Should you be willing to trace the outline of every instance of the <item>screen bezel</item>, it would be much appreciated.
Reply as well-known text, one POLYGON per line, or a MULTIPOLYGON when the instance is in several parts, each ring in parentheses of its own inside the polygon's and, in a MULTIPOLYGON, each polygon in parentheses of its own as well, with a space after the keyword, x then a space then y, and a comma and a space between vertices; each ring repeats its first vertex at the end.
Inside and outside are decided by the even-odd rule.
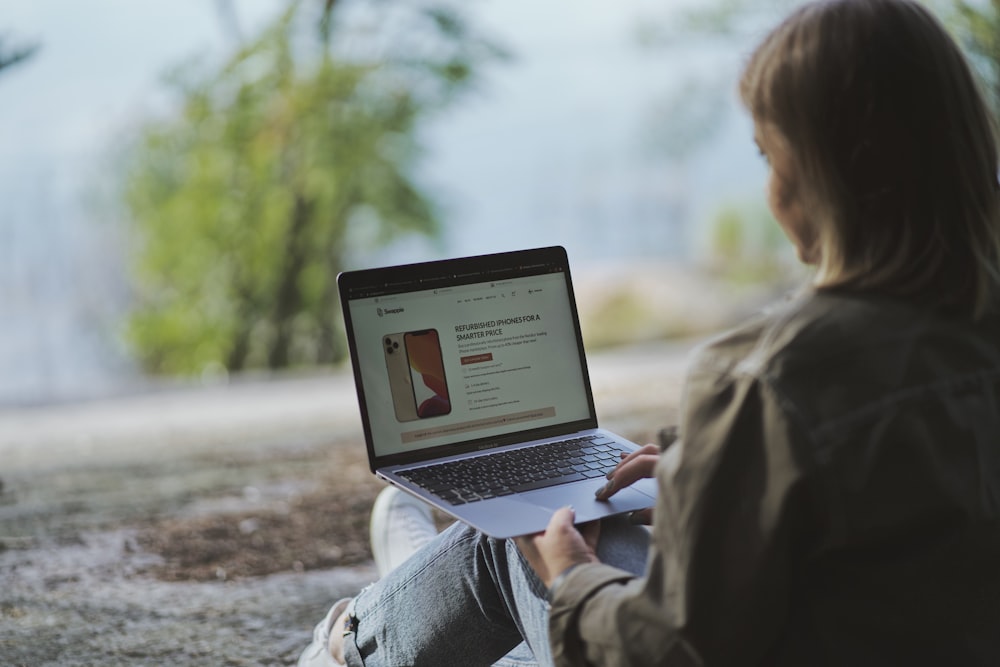
POLYGON ((567 255, 563 246, 541 248, 344 272, 338 275, 337 281, 370 467, 373 472, 378 468, 506 446, 520 442, 559 436, 597 427, 596 413, 567 255), (564 276, 589 417, 553 426, 525 429, 500 436, 493 436, 379 456, 375 450, 350 307, 350 301, 424 290, 474 284, 485 282, 560 272, 564 276))

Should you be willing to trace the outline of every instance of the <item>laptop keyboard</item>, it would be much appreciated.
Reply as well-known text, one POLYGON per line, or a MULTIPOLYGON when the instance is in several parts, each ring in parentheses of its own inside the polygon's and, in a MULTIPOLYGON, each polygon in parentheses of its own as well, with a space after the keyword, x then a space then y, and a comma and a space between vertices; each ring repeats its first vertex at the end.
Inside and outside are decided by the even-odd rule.
POLYGON ((603 477, 619 463, 622 451, 615 442, 603 436, 595 435, 501 452, 403 471, 400 476, 454 505, 458 505, 592 478, 603 477))

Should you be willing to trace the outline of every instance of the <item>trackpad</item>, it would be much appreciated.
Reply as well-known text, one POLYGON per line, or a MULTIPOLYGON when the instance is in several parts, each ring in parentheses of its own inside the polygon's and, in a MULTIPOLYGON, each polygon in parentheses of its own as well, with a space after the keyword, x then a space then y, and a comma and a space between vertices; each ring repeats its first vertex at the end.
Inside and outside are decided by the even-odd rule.
POLYGON ((632 488, 623 489, 606 501, 598 501, 594 494, 603 484, 589 484, 583 483, 542 489, 522 494, 519 499, 554 511, 570 504, 575 509, 576 522, 580 523, 608 516, 652 507, 654 503, 653 498, 632 488))

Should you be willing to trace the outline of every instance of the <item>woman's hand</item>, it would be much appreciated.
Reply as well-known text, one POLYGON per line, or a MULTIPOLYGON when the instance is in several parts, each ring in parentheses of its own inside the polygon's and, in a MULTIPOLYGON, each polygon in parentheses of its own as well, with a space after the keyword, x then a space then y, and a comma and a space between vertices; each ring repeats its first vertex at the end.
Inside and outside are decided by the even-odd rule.
MULTIPOLYGON (((593 522, 577 527, 573 526, 574 514, 572 508, 562 508, 555 513, 544 533, 516 538, 515 543, 547 588, 557 576, 572 565, 597 561, 596 547, 599 536, 600 522, 593 522)), ((653 477, 661 454, 660 448, 652 443, 622 457, 621 462, 607 475, 609 482, 596 493, 598 500, 606 500, 620 490, 640 479, 653 477)), ((652 508, 633 513, 630 518, 635 523, 652 524, 652 508)))
MULTIPOLYGON (((607 476, 609 482, 596 493, 597 500, 606 500, 622 489, 627 487, 642 478, 652 478, 655 474, 655 469, 660 458, 661 450, 657 445, 648 444, 624 456, 616 467, 607 476)), ((653 509, 649 509, 636 511, 630 515, 630 522, 637 524, 652 525, 653 509)))
POLYGON ((559 574, 574 565, 599 561, 596 555, 596 546, 599 538, 600 524, 599 520, 576 527, 573 523, 575 514, 572 508, 567 507, 556 511, 544 533, 515 538, 515 542, 523 555, 547 588, 559 574))

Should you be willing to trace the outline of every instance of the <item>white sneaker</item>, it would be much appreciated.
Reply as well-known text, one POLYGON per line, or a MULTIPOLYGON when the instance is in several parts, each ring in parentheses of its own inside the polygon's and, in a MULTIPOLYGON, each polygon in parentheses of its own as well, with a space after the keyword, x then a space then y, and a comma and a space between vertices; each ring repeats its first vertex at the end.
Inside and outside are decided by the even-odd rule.
POLYGON ((314 629, 313 642, 301 653, 297 663, 297 667, 347 667, 334 659, 329 648, 330 638, 335 623, 344 612, 352 598, 344 598, 336 602, 330 609, 325 617, 314 629))
POLYGON ((370 523, 370 540, 373 555, 380 577, 384 577, 437 535, 437 530, 435 526, 430 506, 413 496, 390 486, 380 492, 373 506, 370 523))

